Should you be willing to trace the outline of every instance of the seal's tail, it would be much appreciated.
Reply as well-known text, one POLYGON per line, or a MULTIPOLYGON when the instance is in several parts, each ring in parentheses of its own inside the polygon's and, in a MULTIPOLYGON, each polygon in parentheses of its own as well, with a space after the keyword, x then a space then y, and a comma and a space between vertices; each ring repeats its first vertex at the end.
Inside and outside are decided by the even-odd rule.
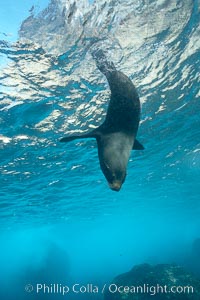
POLYGON ((112 61, 108 61, 106 56, 103 50, 101 49, 96 49, 98 50, 94 50, 91 52, 92 56, 96 63, 98 69, 106 76, 111 73, 115 71, 116 71, 116 69, 113 62, 112 61))

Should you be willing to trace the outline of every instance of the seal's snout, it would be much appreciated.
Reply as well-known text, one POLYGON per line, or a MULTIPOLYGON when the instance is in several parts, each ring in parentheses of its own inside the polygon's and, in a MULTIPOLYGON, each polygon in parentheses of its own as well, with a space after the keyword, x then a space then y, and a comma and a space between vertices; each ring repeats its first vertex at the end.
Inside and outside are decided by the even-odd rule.
POLYGON ((119 191, 121 189, 122 183, 119 181, 115 181, 117 182, 109 183, 109 187, 114 191, 119 191))

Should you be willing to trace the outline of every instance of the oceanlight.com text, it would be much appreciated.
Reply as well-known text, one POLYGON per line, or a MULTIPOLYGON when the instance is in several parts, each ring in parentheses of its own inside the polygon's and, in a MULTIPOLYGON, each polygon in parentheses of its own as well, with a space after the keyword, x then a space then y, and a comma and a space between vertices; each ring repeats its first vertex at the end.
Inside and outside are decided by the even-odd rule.
POLYGON ((115 293, 126 294, 148 294, 152 296, 156 295, 157 294, 171 294, 169 293, 176 294, 193 294, 194 292, 194 288, 191 286, 170 286, 164 285, 162 286, 158 284, 156 285, 145 284, 136 286, 119 286, 116 284, 110 284, 108 288, 108 291, 113 294, 115 293))

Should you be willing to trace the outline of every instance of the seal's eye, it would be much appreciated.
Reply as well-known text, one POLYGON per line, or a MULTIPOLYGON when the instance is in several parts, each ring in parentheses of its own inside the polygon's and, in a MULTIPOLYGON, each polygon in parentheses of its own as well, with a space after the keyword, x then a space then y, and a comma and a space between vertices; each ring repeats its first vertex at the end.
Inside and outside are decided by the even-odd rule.
POLYGON ((110 171, 111 171, 111 170, 108 164, 104 163, 106 169, 110 171))

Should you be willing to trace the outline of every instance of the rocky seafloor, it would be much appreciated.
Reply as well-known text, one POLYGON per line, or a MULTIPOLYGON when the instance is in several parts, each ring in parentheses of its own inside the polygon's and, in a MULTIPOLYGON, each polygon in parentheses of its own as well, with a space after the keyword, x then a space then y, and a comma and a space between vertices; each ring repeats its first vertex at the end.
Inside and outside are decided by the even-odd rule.
POLYGON ((183 300, 200 300, 200 280, 195 276, 191 273, 185 270, 181 267, 177 265, 169 264, 159 264, 154 266, 147 264, 142 264, 133 267, 129 272, 120 275, 116 277, 108 287, 106 291, 104 296, 104 300, 146 300, 150 299, 163 300, 174 300, 178 299, 183 300))

